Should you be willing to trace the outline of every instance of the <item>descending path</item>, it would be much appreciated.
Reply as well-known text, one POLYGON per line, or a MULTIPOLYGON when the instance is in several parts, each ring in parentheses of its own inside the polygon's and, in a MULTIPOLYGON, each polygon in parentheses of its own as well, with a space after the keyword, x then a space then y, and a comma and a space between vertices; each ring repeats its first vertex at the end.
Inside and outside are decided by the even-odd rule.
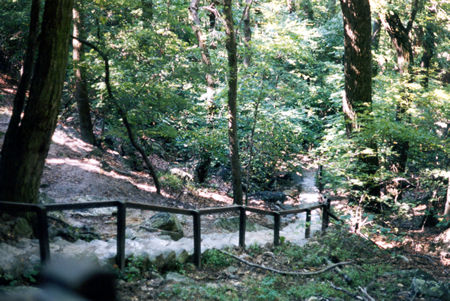
MULTIPOLYGON (((153 260, 162 261, 167 258, 186 259, 188 255, 193 253, 193 239, 185 237, 177 241, 163 239, 159 237, 138 236, 127 228, 126 255, 146 256, 153 260)), ((61 255, 79 258, 92 258, 101 263, 112 262, 116 254, 116 239, 111 239, 107 241, 95 240, 88 242, 80 240, 73 243, 58 238, 49 245, 52 256, 56 257, 61 255)), ((23 239, 16 247, 0 242, 0 274, 7 272, 13 275, 22 272, 33 263, 39 263, 38 240, 23 239)), ((287 241, 300 245, 306 244, 305 225, 306 213, 300 213, 294 219, 292 215, 289 219, 295 220, 280 230, 280 235, 287 241)), ((202 251, 214 248, 220 249, 232 246, 238 246, 239 232, 232 233, 211 233, 202 235, 202 251)), ((299 196, 303 204, 319 202, 319 194, 315 182, 315 169, 305 170, 301 183, 302 191, 299 196)), ((267 229, 252 232, 246 231, 246 245, 262 245, 273 242, 273 229, 267 229)), ((319 210, 314 210, 311 214, 311 233, 320 230, 321 226, 319 210)))

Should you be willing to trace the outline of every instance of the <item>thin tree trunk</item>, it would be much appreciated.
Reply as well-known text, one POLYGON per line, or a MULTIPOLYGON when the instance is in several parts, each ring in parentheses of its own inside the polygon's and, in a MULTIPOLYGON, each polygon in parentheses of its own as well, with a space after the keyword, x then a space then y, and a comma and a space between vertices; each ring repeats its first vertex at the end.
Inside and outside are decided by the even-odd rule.
POLYGON ((100 48, 93 44, 87 41, 78 39, 81 42, 87 46, 95 50, 102 58, 104 62, 105 73, 105 77, 104 79, 107 91, 108 97, 118 112, 127 131, 127 134, 132 145, 140 154, 155 184, 157 194, 161 194, 161 187, 156 170, 151 162, 148 158, 143 147, 139 143, 134 133, 131 125, 128 120, 127 114, 122 108, 116 99, 113 93, 110 81, 110 76, 109 59, 107 55, 100 48))
POLYGON ((447 188, 446 201, 443 215, 448 219, 450 219, 450 172, 447 172, 448 176, 448 180, 447 178, 448 183, 447 188))
POLYGON ((30 95, 23 115, 13 141, 2 148, 2 155, 0 165, 0 199, 9 201, 35 203, 38 201, 39 185, 51 140, 57 121, 68 58, 69 38, 73 4, 73 0, 46 0, 45 5, 39 47, 39 52, 31 82, 30 95))
POLYGON ((153 5, 153 1, 151 0, 141 0, 142 10, 143 10, 142 15, 144 23, 144 28, 148 28, 151 23, 153 20, 154 10, 153 5))
POLYGON ((228 113, 229 117, 228 124, 228 129, 230 150, 232 174, 233 198, 235 204, 243 204, 243 197, 241 177, 241 167, 239 155, 239 143, 237 129, 237 54, 236 39, 232 11, 232 0, 224 0, 225 30, 226 28, 226 47, 228 55, 228 65, 229 69, 228 80, 228 113))
POLYGON ((83 19, 79 9, 75 5, 73 12, 73 37, 72 41, 73 51, 72 50, 75 76, 75 97, 77 104, 79 115, 80 131, 82 140, 92 145, 95 145, 95 137, 93 133, 93 127, 90 113, 91 113, 89 98, 88 87, 85 76, 85 68, 81 65, 84 58, 84 53, 83 44, 76 39, 77 38, 84 39, 83 30, 83 19))
MULTIPOLYGON (((205 78, 207 85, 206 97, 207 111, 207 125, 210 130, 213 130, 214 116, 217 107, 214 102, 215 87, 215 83, 212 70, 212 66, 208 47, 205 42, 205 38, 201 28, 201 23, 198 14, 198 8, 199 0, 191 0, 189 8, 189 15, 191 22, 191 26, 197 38, 199 47, 201 51, 202 62, 206 69, 205 78)), ((209 172, 209 167, 212 160, 210 151, 204 148, 201 151, 200 159, 195 169, 195 179, 200 183, 205 182, 209 172)), ((215 28, 216 18, 214 13, 210 11, 210 28, 215 28)))
MULTIPOLYGON (((383 25, 390 37, 397 54, 397 63, 401 76, 408 77, 412 75, 411 68, 413 64, 413 53, 411 41, 409 35, 419 8, 419 0, 415 0, 412 4, 410 16, 406 28, 403 24, 399 16, 396 12, 392 11, 380 16, 383 25)), ((393 165, 394 170, 401 173, 405 172, 407 163, 409 146, 409 141, 403 140, 398 140, 392 146, 392 151, 398 155, 393 165)), ((397 105, 396 112, 396 121, 401 122, 405 120, 407 108, 408 99, 405 99, 402 103, 397 105)), ((409 79, 407 80, 411 82, 413 80, 409 79)))
POLYGON ((244 9, 242 18, 244 26, 243 33, 244 31, 244 43, 245 49, 244 60, 244 64, 245 68, 250 66, 251 58, 251 46, 250 48, 251 37, 252 31, 251 33, 250 18, 250 11, 253 0, 246 0, 246 6, 244 9))
POLYGON ((26 95, 28 91, 33 70, 34 59, 36 54, 37 40, 40 26, 39 22, 40 8, 40 0, 33 0, 31 4, 30 22, 27 46, 24 61, 22 76, 21 76, 17 91, 14 98, 12 115, 4 138, 3 147, 4 149, 8 149, 10 144, 13 143, 16 138, 20 123, 22 114, 25 106, 26 95))
MULTIPOLYGON (((422 80, 423 86, 428 89, 429 77, 429 71, 431 64, 431 60, 434 55, 435 51, 435 28, 434 21, 428 21, 425 27, 424 38, 422 43, 424 52, 421 61, 421 68, 423 68, 422 73, 424 77, 422 80)), ((436 9, 435 5, 428 8, 428 20, 434 20, 436 13, 436 9)))

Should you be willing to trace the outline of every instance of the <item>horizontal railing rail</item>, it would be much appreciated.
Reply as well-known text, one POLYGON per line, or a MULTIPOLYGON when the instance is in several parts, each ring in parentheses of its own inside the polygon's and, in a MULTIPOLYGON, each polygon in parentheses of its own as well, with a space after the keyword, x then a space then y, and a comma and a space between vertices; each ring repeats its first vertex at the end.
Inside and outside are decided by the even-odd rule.
POLYGON ((44 263, 50 260, 50 251, 48 229, 48 212, 113 207, 117 207, 117 239, 116 262, 119 268, 123 270, 125 263, 125 246, 126 212, 127 208, 148 211, 152 211, 172 213, 176 214, 189 215, 193 217, 193 229, 194 251, 193 258, 194 264, 199 268, 201 264, 201 215, 216 214, 228 212, 239 212, 240 221, 239 224, 239 246, 245 249, 245 239, 247 212, 265 215, 269 215, 274 217, 274 237, 273 241, 274 245, 280 245, 281 216, 306 212, 305 238, 309 238, 311 231, 311 211, 317 209, 322 209, 322 232, 328 227, 329 216, 335 219, 339 219, 329 212, 330 208, 329 202, 323 203, 316 203, 299 208, 279 211, 273 211, 239 205, 224 207, 217 207, 197 209, 198 210, 171 207, 134 202, 114 201, 106 201, 102 202, 65 203, 57 204, 36 204, 9 202, 0 202, 0 209, 4 212, 12 213, 25 212, 33 212, 37 214, 37 233, 39 241, 39 245, 41 262, 44 263))

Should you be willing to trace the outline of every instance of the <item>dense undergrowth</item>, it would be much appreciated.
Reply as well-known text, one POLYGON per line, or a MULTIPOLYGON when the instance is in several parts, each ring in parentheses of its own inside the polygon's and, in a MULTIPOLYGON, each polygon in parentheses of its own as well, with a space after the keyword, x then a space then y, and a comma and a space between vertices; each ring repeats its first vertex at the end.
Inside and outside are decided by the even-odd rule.
MULTIPOLYGON (((439 262, 429 262, 428 266, 420 265, 402 249, 382 249, 370 240, 349 232, 346 227, 336 226, 324 235, 315 236, 307 245, 302 247, 285 242, 279 247, 251 245, 244 251, 238 249, 228 250, 243 259, 258 265, 284 271, 305 272, 317 271, 335 263, 350 261, 350 264, 312 276, 296 276, 282 275, 265 270, 250 267, 217 250, 206 251, 202 258, 202 269, 196 270, 191 264, 174 266, 174 270, 182 277, 175 281, 164 281, 155 286, 154 277, 160 277, 157 271, 153 268, 152 276, 146 279, 139 277, 127 278, 126 274, 122 279, 133 282, 123 284, 120 293, 125 296, 124 300, 135 300, 132 298, 145 298, 161 300, 353 300, 367 300, 371 297, 378 300, 448 300, 447 290, 449 284, 445 282, 445 274, 432 268, 439 262), (420 291, 417 284, 422 280, 435 285, 434 289, 420 291), (135 288, 133 297, 127 298, 127 291, 135 288)), ((141 270, 143 274, 149 276, 148 272, 141 270)), ((141 262, 137 266, 142 267, 141 262)))

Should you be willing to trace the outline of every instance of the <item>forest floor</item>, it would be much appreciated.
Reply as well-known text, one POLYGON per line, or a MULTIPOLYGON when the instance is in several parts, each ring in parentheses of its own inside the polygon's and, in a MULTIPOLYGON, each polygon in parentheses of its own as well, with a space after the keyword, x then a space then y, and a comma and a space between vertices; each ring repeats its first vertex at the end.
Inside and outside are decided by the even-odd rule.
MULTIPOLYGON (((351 265, 312 277, 280 275, 267 270, 251 267, 243 263, 239 263, 227 255, 215 252, 203 256, 203 267, 200 271, 188 264, 175 266, 171 271, 158 271, 138 259, 128 262, 128 274, 121 274, 119 294, 122 300, 189 300, 193 299, 204 300, 369 300, 371 295, 375 300, 445 300, 437 298, 426 298, 416 291, 412 282, 418 274, 425 273, 437 281, 448 282, 450 261, 448 245, 450 232, 441 233, 432 229, 418 229, 389 219, 378 223, 384 226, 397 226, 397 231, 384 234, 376 230, 369 234, 356 231, 350 219, 342 224, 333 225, 325 236, 315 236, 307 246, 302 248, 286 243, 279 247, 268 245, 264 247, 251 246, 246 252, 237 249, 229 251, 259 265, 270 266, 279 270, 302 271, 316 271, 330 262, 352 261, 351 265)), ((116 151, 97 149, 81 141, 78 134, 70 125, 59 123, 54 135, 41 183, 41 196, 44 201, 63 202, 98 200, 125 200, 185 208, 195 208, 232 205, 232 200, 229 195, 229 184, 214 175, 209 185, 188 185, 180 189, 164 189, 162 195, 157 195, 151 177, 144 171, 133 171, 116 151)), ((6 131, 12 107, 12 90, 2 88, 0 102, 0 139, 6 131)), ((172 162, 153 156, 152 161, 158 170, 169 170, 174 166, 172 162)), ((343 216, 356 210, 347 205, 345 199, 335 203, 336 212, 343 216)), ((111 224, 97 223, 100 232, 112 231, 111 224)), ((203 227, 212 232, 216 231, 211 218, 211 227, 203 227)), ((414 212, 419 217, 424 209, 419 207, 414 212)), ((176 167, 189 175, 189 168, 176 167)), ((252 203, 256 206, 266 206, 261 203, 252 203)), ((150 216, 138 216, 140 220, 150 216)))

